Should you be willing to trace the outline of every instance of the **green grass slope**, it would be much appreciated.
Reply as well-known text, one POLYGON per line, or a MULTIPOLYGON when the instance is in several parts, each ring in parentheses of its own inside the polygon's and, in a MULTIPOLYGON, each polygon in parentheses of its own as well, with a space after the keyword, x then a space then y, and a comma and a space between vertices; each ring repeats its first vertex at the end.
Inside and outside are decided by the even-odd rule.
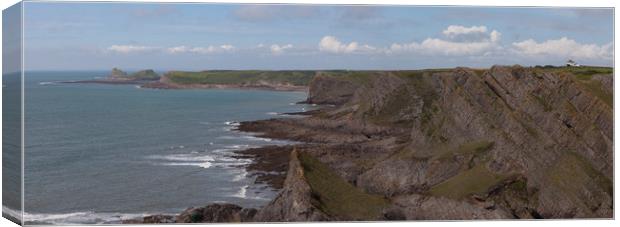
POLYGON ((304 175, 313 192, 313 197, 317 204, 313 204, 327 214, 343 220, 376 220, 380 218, 383 210, 388 204, 387 200, 381 196, 368 194, 352 185, 332 171, 329 167, 307 154, 303 153, 299 153, 299 159, 304 171, 304 175))

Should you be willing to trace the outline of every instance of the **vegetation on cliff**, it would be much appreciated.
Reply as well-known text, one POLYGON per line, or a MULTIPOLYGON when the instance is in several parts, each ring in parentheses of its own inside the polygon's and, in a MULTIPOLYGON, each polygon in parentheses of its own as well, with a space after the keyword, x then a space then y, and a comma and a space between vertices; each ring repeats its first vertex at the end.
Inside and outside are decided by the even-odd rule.
POLYGON ((123 80, 144 81, 149 81, 158 80, 160 77, 155 71, 150 69, 144 70, 129 74, 117 68, 113 68, 110 77, 110 79, 117 80, 123 80))
POLYGON ((184 71, 173 71, 169 72, 164 75, 172 82, 180 84, 248 84, 265 82, 268 83, 273 83, 288 84, 296 86, 306 86, 314 76, 315 71, 270 71, 248 70, 213 70, 211 71, 192 72, 184 71))
POLYGON ((335 173, 327 166, 311 156, 305 153, 299 153, 299 159, 303 168, 305 177, 312 190, 316 203, 317 204, 313 204, 327 214, 345 220, 375 220, 382 217, 382 210, 388 206, 388 201, 383 196, 367 194, 360 189, 347 182, 335 173))

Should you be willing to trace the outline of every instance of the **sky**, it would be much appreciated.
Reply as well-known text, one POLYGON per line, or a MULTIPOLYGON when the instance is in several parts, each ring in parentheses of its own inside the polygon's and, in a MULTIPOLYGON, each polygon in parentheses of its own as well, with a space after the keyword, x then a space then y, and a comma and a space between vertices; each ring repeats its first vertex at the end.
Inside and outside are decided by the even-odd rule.
POLYGON ((293 69, 414 69, 458 67, 489 67, 493 65, 562 65, 570 58, 584 65, 613 66, 613 8, 537 8, 455 7, 298 5, 200 4, 113 3, 70 3, 26 2, 24 8, 24 24, 25 66, 27 70, 102 70, 117 67, 128 70, 148 69, 167 70, 254 69, 272 70, 293 69))

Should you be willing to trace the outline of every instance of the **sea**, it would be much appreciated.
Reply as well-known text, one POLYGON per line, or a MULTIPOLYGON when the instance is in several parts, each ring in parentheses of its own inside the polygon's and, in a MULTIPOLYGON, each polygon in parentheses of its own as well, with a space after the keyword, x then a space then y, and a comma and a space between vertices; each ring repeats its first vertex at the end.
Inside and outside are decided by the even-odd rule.
POLYGON ((260 138, 253 134, 236 131, 239 122, 280 117, 296 117, 282 114, 310 110, 313 106, 295 103, 306 99, 306 92, 294 92, 230 89, 163 90, 141 88, 135 85, 85 84, 60 82, 103 78, 110 72, 103 71, 62 71, 44 72, 25 72, 25 115, 24 206, 25 222, 33 224, 87 224, 118 223, 122 220, 153 214, 177 214, 190 207, 204 206, 213 203, 232 203, 245 207, 260 208, 274 198, 277 192, 267 185, 254 183, 255 177, 243 168, 253 160, 235 158, 233 151, 268 145, 289 144, 293 142, 260 138))

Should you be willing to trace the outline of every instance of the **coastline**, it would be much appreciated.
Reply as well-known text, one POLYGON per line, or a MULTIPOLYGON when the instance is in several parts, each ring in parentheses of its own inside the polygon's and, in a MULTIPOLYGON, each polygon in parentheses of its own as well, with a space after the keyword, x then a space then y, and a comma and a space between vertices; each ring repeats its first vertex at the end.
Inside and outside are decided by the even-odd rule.
MULTIPOLYGON (((587 158, 606 161, 610 146, 596 147, 598 153, 594 155, 579 153, 555 153, 538 143, 527 143, 528 147, 522 147, 514 141, 538 140, 559 146, 565 145, 563 136, 570 136, 574 143, 569 144, 576 149, 588 142, 577 135, 563 133, 584 125, 595 125, 590 136, 599 141, 609 141, 610 109, 606 94, 613 92, 610 77, 597 75, 585 79, 571 75, 515 66, 495 66, 487 71, 480 72, 465 68, 457 68, 452 71, 420 74, 408 72, 376 73, 374 77, 352 78, 317 76, 310 84, 307 100, 298 103, 322 105, 316 110, 282 114, 305 116, 297 118, 277 118, 240 122, 234 130, 250 133, 256 137, 299 142, 291 145, 274 145, 236 151, 230 157, 253 160, 242 167, 255 178, 254 184, 266 184, 280 193, 265 206, 258 209, 240 207, 233 204, 215 203, 201 207, 192 207, 175 216, 154 215, 126 221, 129 223, 174 222, 210 222, 347 221, 477 219, 491 219, 581 217, 608 217, 613 208, 609 204, 608 182, 609 166, 606 162, 587 161, 587 158), (583 190, 598 196, 602 209, 588 210, 581 198, 572 198, 570 206, 583 211, 578 215, 556 208, 557 204, 550 200, 558 192, 570 197, 573 190, 583 190), (537 170, 549 169, 559 173, 569 173, 576 164, 586 176, 597 180, 593 184, 582 178, 577 178, 580 189, 565 187, 564 180, 558 182, 548 181, 551 173, 537 170), (552 118, 558 113, 570 118, 562 121, 552 118), (569 104, 561 106, 546 101, 559 100, 569 104), (533 97, 528 95, 541 91, 552 91, 533 97), (535 125, 543 123, 554 127, 540 128, 535 125), (538 205, 539 196, 548 199, 538 205), (197 214, 201 219, 186 219, 197 214), (356 205, 354 201, 362 201, 368 204, 356 205), (536 121, 529 116, 534 116, 545 121, 536 121), (343 186, 333 191, 332 185, 343 186), (569 94, 579 93, 578 99, 569 94)), ((219 88, 210 85, 177 88, 219 88)), ((244 89, 252 86, 235 85, 244 89)))
POLYGON ((167 82, 155 81, 133 80, 102 79, 96 80, 89 80, 67 81, 58 82, 58 83, 81 84, 97 84, 120 85, 138 85, 142 88, 157 89, 233 89, 256 90, 283 91, 299 91, 308 92, 308 86, 298 86, 286 84, 272 84, 268 83, 256 84, 182 84, 167 82))

